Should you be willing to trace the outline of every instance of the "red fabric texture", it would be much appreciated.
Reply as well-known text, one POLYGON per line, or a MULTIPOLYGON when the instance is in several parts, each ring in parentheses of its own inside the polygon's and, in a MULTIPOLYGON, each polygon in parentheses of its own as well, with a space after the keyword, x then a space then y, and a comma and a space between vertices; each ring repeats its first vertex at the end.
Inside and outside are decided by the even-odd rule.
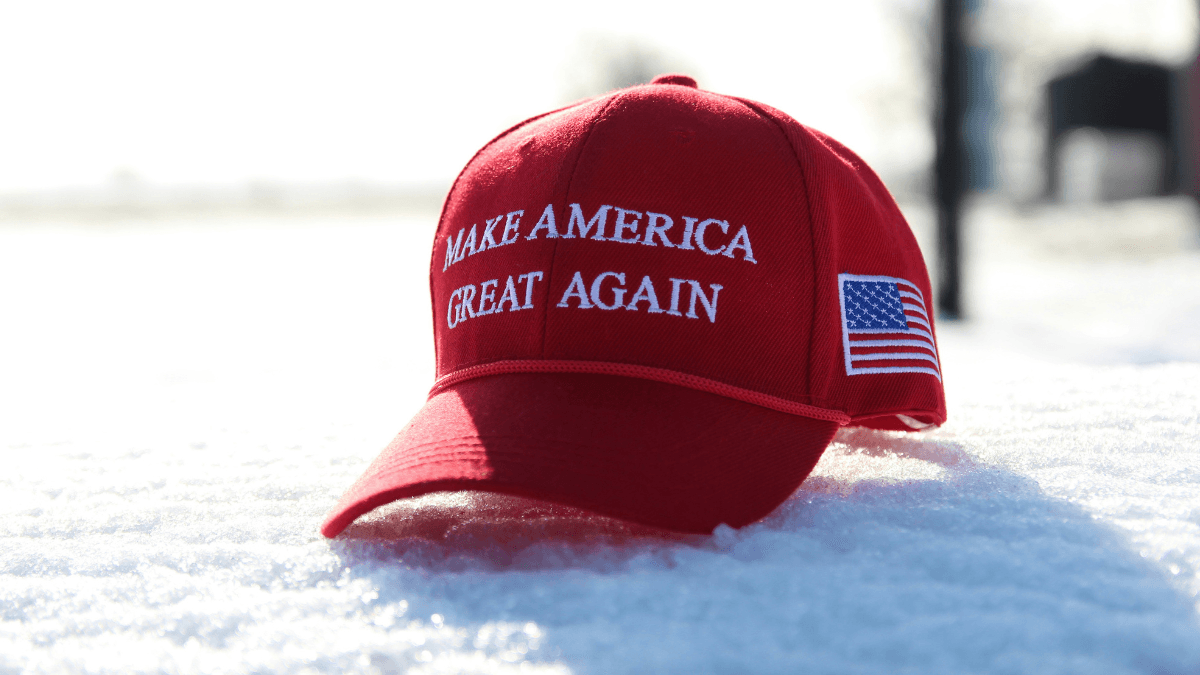
MULTIPOLYGON (((584 360, 627 363, 678 371, 866 420, 888 414, 905 414, 938 425, 946 419, 942 386, 933 376, 916 374, 846 376, 836 288, 838 272, 908 278, 930 297, 928 276, 917 243, 889 193, 862 160, 833 140, 764 105, 679 86, 639 86, 537 118, 510 131, 479 152, 463 172, 447 200, 433 252, 431 282, 439 377, 481 364, 510 360, 584 360), (672 278, 697 281, 706 292, 718 284, 717 321, 651 314, 643 302, 636 311, 580 308, 576 299, 557 307, 577 271, 587 287, 604 271, 626 274, 623 286, 610 277, 600 286, 612 304, 611 288, 622 286, 628 302, 642 278, 649 275, 662 306, 668 303, 672 278), (456 289, 494 279, 501 288, 509 277, 536 271, 544 275, 532 285, 532 309, 498 312, 450 327, 446 318, 456 289), (515 242, 469 255, 443 270, 448 238, 467 237, 473 225, 480 240, 489 219, 522 210, 515 242), (744 224, 752 244, 753 264, 739 251, 732 257, 679 247, 687 218, 727 221, 729 233, 707 227, 710 250, 727 244, 744 224), (607 204, 605 240, 565 236, 573 203, 588 220, 607 204), (640 212, 639 244, 612 241, 617 208, 640 212), (676 246, 645 245, 646 213, 663 213, 675 222, 665 234, 676 246), (546 206, 550 205, 560 237, 532 232, 546 206)), ((686 312, 691 288, 684 284, 680 309, 686 312)))
POLYGON ((765 516, 790 494, 809 473, 839 425, 775 411, 712 394, 652 381, 605 375, 518 374, 472 379, 435 394, 340 501, 321 531, 334 537, 358 516, 393 500, 440 490, 476 489, 541 498, 652 526, 687 532, 709 532, 722 522, 739 527, 765 516))
MULTIPOLYGON (((814 273, 829 292, 817 294, 812 313, 815 334, 827 338, 841 335, 838 295, 833 288, 838 272, 901 277, 919 286, 930 311, 932 295, 928 274, 916 239, 891 195, 876 174, 850 150, 828 136, 798 124, 787 115, 762 104, 745 102, 776 122, 784 130, 804 172, 811 213, 810 224, 815 242, 814 273)), ((947 418, 942 384, 926 374, 886 374, 866 376, 847 376, 839 339, 817 339, 808 358, 814 373, 810 395, 830 407, 846 411, 858 425, 889 429, 906 429, 893 423, 895 414, 904 414, 930 425, 940 425, 947 418)), ((917 361, 908 365, 925 365, 917 361)))
POLYGON ((847 148, 766 105, 699 90, 687 76, 667 75, 650 85, 632 87, 530 119, 499 135, 468 163, 447 197, 432 250, 430 277, 438 382, 429 402, 338 506, 323 531, 332 537, 357 515, 386 501, 441 489, 475 487, 551 499, 666 528, 699 531, 721 522, 744 524, 781 502, 811 468, 839 423, 896 429, 946 420, 941 374, 892 372, 850 374, 839 297, 840 273, 905 279, 932 310, 929 279, 916 241, 892 198, 872 170, 847 148))
POLYGON ((438 380, 435 384, 432 394, 459 382, 483 376, 512 373, 533 373, 537 372, 603 374, 658 381, 716 394, 786 413, 815 419, 836 422, 840 427, 849 424, 851 419, 842 412, 823 409, 796 403, 750 390, 673 371, 634 365, 591 361, 534 360, 530 361, 499 361, 456 371, 438 380))

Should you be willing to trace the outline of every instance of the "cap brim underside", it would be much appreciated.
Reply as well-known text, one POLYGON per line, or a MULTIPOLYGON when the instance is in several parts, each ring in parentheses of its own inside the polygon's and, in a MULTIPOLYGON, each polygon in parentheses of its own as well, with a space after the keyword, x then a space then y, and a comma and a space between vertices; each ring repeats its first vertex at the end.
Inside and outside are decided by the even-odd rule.
POLYGON ((607 375, 528 373, 482 377, 457 384, 433 396, 340 500, 320 529, 327 538, 336 536, 359 516, 394 500, 447 490, 483 490, 548 500, 660 528, 705 534, 721 523, 739 527, 762 518, 789 496, 809 474, 838 427, 837 423, 792 415, 710 393, 655 381, 607 375))

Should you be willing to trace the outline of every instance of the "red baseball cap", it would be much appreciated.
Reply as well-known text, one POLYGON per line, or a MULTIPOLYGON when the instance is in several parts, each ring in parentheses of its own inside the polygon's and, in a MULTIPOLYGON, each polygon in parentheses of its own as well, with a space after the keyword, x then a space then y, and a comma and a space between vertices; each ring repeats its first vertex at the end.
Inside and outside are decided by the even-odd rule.
POLYGON ((945 403, 931 310, 929 278, 917 243, 892 197, 868 165, 841 144, 764 104, 700 90, 689 76, 664 75, 647 85, 630 87, 529 119, 502 133, 472 158, 449 191, 437 231, 429 268, 438 376, 426 404, 334 507, 320 531, 333 538, 359 516, 390 501, 445 490, 479 490, 539 498, 653 526, 685 532, 709 532, 720 523, 741 527, 770 513, 801 484, 841 425, 908 431, 944 423, 945 403))

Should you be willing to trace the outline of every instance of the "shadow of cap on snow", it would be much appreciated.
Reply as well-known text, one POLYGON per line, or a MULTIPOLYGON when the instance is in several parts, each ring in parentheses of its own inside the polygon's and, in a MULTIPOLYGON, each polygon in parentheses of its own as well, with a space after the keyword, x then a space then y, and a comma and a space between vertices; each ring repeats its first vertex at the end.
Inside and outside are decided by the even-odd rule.
MULTIPOLYGON (((412 613, 455 611, 454 620, 470 626, 498 616, 554 626, 563 602, 599 615, 599 621, 619 626, 625 611, 642 611, 649 601, 667 624, 700 607, 734 607, 704 619, 713 634, 731 634, 746 615, 776 622, 815 645, 840 644, 837 637, 853 633, 868 643, 890 644, 889 661, 914 667, 929 656, 920 649, 934 631, 950 662, 984 672, 1005 661, 1043 653, 1047 644, 1070 645, 1064 657, 1125 664, 1143 672, 1193 672, 1200 659, 1200 626, 1187 592, 1171 582, 1162 566, 1142 557, 1128 533, 1099 521, 1077 504, 1047 495, 1034 480, 999 466, 978 463, 956 443, 924 436, 853 430, 840 434, 828 452, 831 465, 842 469, 812 476, 766 519, 737 530, 722 525, 710 536, 676 535, 544 502, 477 493, 454 493, 398 502, 361 520, 329 544, 350 577, 367 577, 382 599, 406 599, 412 613), (899 473, 869 472, 875 467, 901 467, 899 473), (677 599, 680 605, 658 602, 663 596, 677 599)), ((625 634, 627 650, 669 649, 670 633, 625 634)), ((572 656, 569 640, 562 656, 572 656)))
POLYGON ((761 521, 737 530, 721 525, 710 536, 675 533, 540 500, 483 492, 438 493, 391 503, 360 518, 329 544, 345 566, 385 567, 397 565, 434 574, 475 571, 582 569, 612 574, 636 567, 670 569, 697 556, 717 554, 745 562, 760 560, 819 566, 843 557, 866 554, 906 561, 930 574, 984 583, 987 578, 1021 579, 1020 583, 1053 594, 1063 578, 1048 566, 1045 575, 1034 574, 1031 561, 1078 557, 1087 584, 1106 576, 1163 577, 1163 571, 1134 551, 1127 533, 1099 522, 1076 504, 1046 495, 1036 481, 1001 467, 979 463, 956 442, 921 435, 851 428, 838 433, 826 454, 831 466, 850 460, 851 474, 820 475, 820 466, 787 500, 761 521), (937 466, 938 478, 900 478, 852 473, 860 456, 883 463, 897 459, 937 466))
POLYGON ((875 456, 883 456, 889 454, 929 462, 953 471, 962 471, 975 468, 977 463, 960 444, 944 439, 932 439, 925 435, 902 432, 883 431, 861 427, 844 427, 836 433, 830 447, 841 444, 849 446, 864 454, 875 456))
MULTIPOLYGON (((393 502, 364 515, 346 528, 338 541, 395 542, 412 538, 470 547, 476 544, 526 544, 539 540, 552 540, 561 542, 619 544, 640 541, 678 542, 698 546, 708 539, 707 535, 684 534, 624 520, 561 504, 507 494, 467 491, 451 493, 438 493, 393 502)), ((832 445, 849 446, 866 455, 879 456, 893 455, 935 463, 948 469, 967 470, 975 466, 974 460, 957 443, 929 440, 909 434, 855 428, 840 430, 832 445)))

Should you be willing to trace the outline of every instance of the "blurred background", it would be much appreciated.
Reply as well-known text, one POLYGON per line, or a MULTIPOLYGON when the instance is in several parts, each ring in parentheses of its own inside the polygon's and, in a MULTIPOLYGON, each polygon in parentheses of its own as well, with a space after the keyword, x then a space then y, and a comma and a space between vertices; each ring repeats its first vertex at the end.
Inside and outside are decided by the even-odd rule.
MULTIPOLYGON (((843 2, 744 2, 736 11, 642 0, 606 2, 601 13, 591 6, 556 3, 273 3, 46 2, 5 4, 0 31, 0 212, 6 220, 72 211, 128 215, 234 206, 264 208, 437 202, 464 161, 488 139, 517 121, 565 103, 678 70, 694 75, 704 88, 765 101, 848 144, 873 165, 902 202, 925 199, 932 191, 940 59, 940 0, 858 0, 843 2)), ((959 0, 964 79, 962 136, 969 159, 965 185, 971 193, 1023 204, 1047 199, 1078 203, 1195 191, 1192 83, 1197 47, 1196 0, 959 0), (1100 107, 1087 97, 1099 91, 1113 99, 1100 107)))
POLYGON ((1068 357, 1141 362, 1192 358, 1200 300, 1170 292, 1190 283, 1199 237, 1196 202, 1200 148, 1197 0, 848 0, 844 2, 739 2, 736 7, 625 0, 595 5, 542 2, 239 2, 6 2, 0 12, 0 373, 11 385, 0 392, 15 420, 41 419, 74 395, 82 408, 120 381, 144 380, 122 395, 161 399, 180 383, 197 385, 195 411, 239 399, 313 390, 313 369, 323 369, 327 390, 380 391, 399 376, 405 386, 386 390, 388 411, 418 406, 432 374, 425 272, 438 207, 452 179, 477 149, 507 126, 551 108, 673 71, 693 75, 703 88, 763 101, 840 140, 864 157, 894 193, 923 245, 944 318, 962 317, 999 341, 1018 334, 1068 357), (1161 306, 1153 319, 1134 321, 1111 304, 1122 296, 1140 308, 1161 306), (1160 303, 1118 279, 1153 279, 1160 303))

